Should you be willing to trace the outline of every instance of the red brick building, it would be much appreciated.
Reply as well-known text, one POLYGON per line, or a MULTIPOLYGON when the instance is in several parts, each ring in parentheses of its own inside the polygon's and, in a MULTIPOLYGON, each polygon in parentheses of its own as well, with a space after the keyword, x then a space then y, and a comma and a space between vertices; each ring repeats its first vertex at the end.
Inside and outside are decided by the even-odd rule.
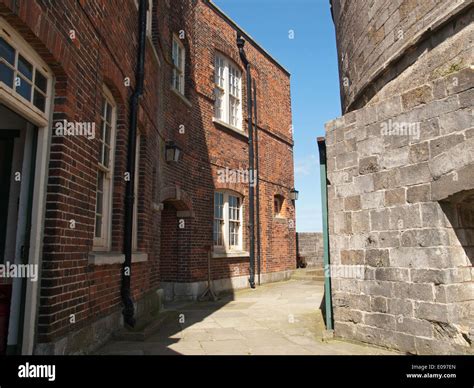
POLYGON ((138 0, 109 1, 89 0, 52 2, 44 0, 19 1, 0 0, 0 138, 2 175, 0 239, 0 264, 24 264, 38 269, 37 280, 22 277, 1 278, 4 305, 9 302, 9 320, 4 328, 9 352, 60 354, 89 352, 122 325, 121 304, 122 267, 124 262, 125 196, 127 182, 134 176, 133 190, 135 197, 132 236, 131 292, 138 318, 159 305, 161 299, 196 298, 205 290, 208 273, 208 250, 212 246, 211 275, 216 291, 247 287, 249 274, 249 139, 247 131, 246 73, 235 42, 239 33, 246 39, 245 51, 257 89, 261 251, 260 277, 262 282, 285 279, 296 266, 294 204, 289 195, 293 187, 293 164, 289 73, 209 0, 151 1, 146 16, 143 96, 139 99, 134 171, 127 171, 127 158, 130 154, 129 133, 133 112, 130 101, 137 90, 139 35, 138 0), (169 160, 172 151, 181 150, 178 162, 169 160))

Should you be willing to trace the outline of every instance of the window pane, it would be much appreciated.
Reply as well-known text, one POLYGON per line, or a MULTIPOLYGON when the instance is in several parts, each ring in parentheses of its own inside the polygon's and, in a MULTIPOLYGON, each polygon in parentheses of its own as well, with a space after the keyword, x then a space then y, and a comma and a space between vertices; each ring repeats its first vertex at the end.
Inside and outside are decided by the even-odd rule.
POLYGON ((112 108, 111 105, 106 102, 106 115, 105 117, 107 122, 110 123, 111 123, 112 108))
POLYGON ((45 93, 47 93, 47 79, 37 70, 36 69, 35 76, 35 84, 39 89, 45 93))
POLYGON ((98 215, 96 216, 95 229, 95 237, 99 238, 101 237, 102 221, 102 217, 98 215))
POLYGON ((31 101, 31 90, 32 88, 30 84, 23 77, 19 76, 16 82, 20 83, 16 86, 16 92, 29 101, 31 101))
POLYGON ((19 54, 18 61, 18 69, 27 79, 32 80, 33 74, 33 68, 31 64, 23 57, 19 54))
POLYGON ((14 65, 15 53, 15 52, 14 48, 7 43, 3 38, 0 38, 0 57, 4 58, 4 59, 12 65, 14 65))
POLYGON ((222 120, 224 119, 224 112, 223 114, 224 102, 223 103, 224 96, 222 90, 221 90, 217 88, 215 90, 215 99, 216 97, 215 104, 215 117, 222 120))
POLYGON ((46 101, 44 96, 36 89, 34 91, 34 97, 33 104, 39 109, 44 112, 45 110, 45 103, 46 101))
POLYGON ((6 65, 4 63, 0 62, 0 81, 4 83, 8 86, 12 88, 13 86, 13 70, 6 65))

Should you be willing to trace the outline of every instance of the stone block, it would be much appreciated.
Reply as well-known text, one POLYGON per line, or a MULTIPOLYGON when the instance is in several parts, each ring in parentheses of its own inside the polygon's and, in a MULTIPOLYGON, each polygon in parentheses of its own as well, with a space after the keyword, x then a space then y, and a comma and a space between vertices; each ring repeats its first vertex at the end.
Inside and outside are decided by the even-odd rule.
POLYGON ((392 282, 386 281, 379 281, 373 280, 375 281, 368 281, 362 282, 360 286, 361 292, 365 295, 369 295, 373 297, 375 296, 392 297, 393 290, 392 289, 392 282))
POLYGON ((388 171, 382 171, 374 174, 374 189, 377 190, 396 188, 400 186, 400 173, 399 169, 393 169, 388 171))
POLYGON ((359 174, 362 175, 378 172, 379 168, 378 161, 378 157, 376 156, 372 156, 370 157, 366 157, 359 160, 359 174))
POLYGON ((348 152, 346 153, 340 154, 336 156, 336 170, 341 170, 358 165, 358 156, 357 152, 348 152))
POLYGON ((390 209, 383 209, 379 210, 374 210, 370 211, 370 221, 371 227, 373 231, 382 231, 389 230, 390 226, 390 209))
POLYGON ((396 326, 396 321, 394 316, 389 314, 381 313, 367 313, 364 317, 364 322, 366 325, 376 327, 387 330, 395 330, 396 326))
POLYGON ((410 334, 416 337, 433 337, 433 328, 431 323, 427 321, 414 318, 403 317, 402 319, 396 319, 396 331, 402 332, 408 334, 410 334))
POLYGON ((428 268, 439 269, 448 268, 453 266, 453 259, 451 249, 443 247, 429 247, 425 248, 417 247, 402 247, 398 248, 390 249, 390 266, 396 267, 419 268, 428 268))
POLYGON ((387 298, 383 297, 377 297, 377 296, 371 298, 371 310, 375 312, 386 313, 388 312, 388 307, 387 298))
POLYGON ((406 189, 402 187, 401 188, 391 189, 393 190, 388 190, 384 192, 384 203, 386 207, 389 207, 397 205, 404 205, 406 202, 406 189))
POLYGON ((414 302, 410 300, 393 298, 387 300, 388 308, 389 313, 394 315, 398 318, 407 317, 412 317, 414 310, 413 306, 414 302))
POLYGON ((367 211, 360 211, 356 212, 352 212, 352 232, 355 233, 361 233, 370 231, 370 219, 369 212, 367 211))
POLYGON ((380 191, 376 191, 378 192, 372 192, 364 194, 361 197, 361 201, 362 209, 368 209, 383 208, 384 204, 384 193, 380 191))
POLYGON ((386 268, 382 267, 383 268, 377 268, 375 272, 375 280, 386 281, 405 282, 409 281, 409 270, 406 268, 394 268, 390 267, 386 268))
POLYGON ((361 199, 360 195, 355 195, 357 196, 353 196, 345 198, 344 199, 344 210, 349 211, 356 211, 361 209, 361 199))
POLYGON ((400 233, 397 231, 392 231, 388 232, 380 232, 378 237, 379 247, 382 248, 390 248, 399 247, 400 245, 400 233))
POLYGON ((430 142, 426 141, 425 142, 419 143, 414 144, 410 146, 409 153, 409 163, 413 163, 414 164, 426 161, 428 160, 430 155, 429 154, 430 149, 429 148, 429 143, 430 142))
POLYGON ((423 184, 423 185, 408 187, 406 195, 407 197, 407 202, 410 203, 414 203, 427 202, 431 200, 431 185, 429 184, 423 184))
POLYGON ((384 150, 384 145, 383 140, 380 136, 378 137, 374 137, 361 141, 357 145, 357 150, 360 158, 372 156, 381 154, 384 150))
POLYGON ((431 173, 429 167, 428 162, 419 163, 400 168, 401 180, 401 185, 406 186, 413 185, 430 182, 431 180, 431 173))
POLYGON ((366 255, 365 259, 366 265, 374 267, 387 267, 389 264, 389 250, 387 249, 369 249, 366 251, 366 255))
POLYGON ((432 101, 433 97, 432 87, 429 85, 422 85, 422 86, 412 89, 402 95, 402 105, 405 110, 409 110, 417 106, 428 103, 428 102, 432 101))
POLYGON ((346 265, 364 265, 365 253, 363 250, 344 250, 342 251, 341 252, 341 264, 346 265))
POLYGON ((432 283, 436 285, 440 284, 449 283, 450 281, 450 275, 449 270, 433 269, 421 269, 411 268, 410 271, 410 277, 412 282, 419 283, 432 283))
POLYGON ((446 246, 450 245, 449 237, 448 233, 444 230, 440 229, 414 229, 402 232, 401 237, 401 245, 405 247, 425 247, 446 246))
POLYGON ((435 180, 447 173, 454 170, 458 170, 464 167, 474 163, 474 137, 466 140, 465 141, 450 148, 445 152, 431 159, 429 165, 432 175, 435 180))
POLYGON ((415 302, 414 314, 416 318, 421 319, 432 321, 449 323, 452 319, 453 307, 452 305, 437 303, 419 302, 415 302))
MULTIPOLYGON (((458 110, 454 112, 450 112, 439 117, 440 133, 441 135, 445 135, 454 132, 459 132, 465 129, 470 128, 474 126, 474 121, 471 107, 470 109, 464 109, 458 110)), ((471 103, 472 106, 472 100, 471 103)))
POLYGON ((396 229, 400 230, 402 229, 417 228, 421 227, 421 214, 419 205, 408 205, 404 206, 401 206, 390 209, 389 229, 393 230, 396 229))
POLYGON ((431 203, 423 203, 420 205, 421 207, 422 227, 439 228, 450 226, 450 224, 444 212, 439 203, 431 203))
POLYGON ((416 283, 407 283, 405 279, 405 282, 401 282, 394 284, 393 289, 393 297, 400 299, 411 299, 417 301, 426 301, 430 302, 434 301, 434 287, 432 284, 416 283))
MULTIPOLYGON (((442 153, 445 152, 454 146, 463 142, 464 140, 464 135, 460 133, 455 133, 447 135, 431 140, 430 143, 430 147, 431 159, 442 153)), ((456 111, 452 113, 457 113, 456 111)))
POLYGON ((363 315, 362 311, 356 310, 349 308, 343 308, 339 307, 334 309, 334 319, 337 321, 359 323, 363 321, 363 315))
POLYGON ((404 148, 391 149, 387 150, 381 157, 380 166, 385 169, 390 169, 399 167, 407 165, 409 160, 409 147, 402 147, 404 148))

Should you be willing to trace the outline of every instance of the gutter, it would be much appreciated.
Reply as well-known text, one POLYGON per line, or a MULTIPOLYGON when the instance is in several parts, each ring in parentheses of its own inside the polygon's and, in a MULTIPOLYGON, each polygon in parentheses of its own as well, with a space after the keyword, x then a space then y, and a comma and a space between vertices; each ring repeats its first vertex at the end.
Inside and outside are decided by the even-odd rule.
POLYGON ((249 281, 251 288, 255 288, 255 234, 254 193, 254 150, 252 114, 252 88, 251 67, 244 50, 245 40, 242 35, 238 34, 237 37, 237 47, 238 47, 241 60, 245 66, 247 79, 247 117, 249 141, 249 167, 252 179, 249 179, 249 222, 250 234, 249 232, 250 240, 250 256, 249 281))
POLYGON ((324 285, 324 310, 325 314, 326 330, 333 331, 332 308, 331 281, 330 264, 329 238, 328 217, 327 183, 328 183, 327 177, 326 148, 325 137, 318 137, 317 140, 320 158, 320 180, 322 208, 323 238, 323 242, 324 254, 323 259, 325 280, 324 285))
POLYGON ((256 82, 257 81, 253 80, 254 115, 255 119, 254 128, 255 126, 255 141, 256 171, 256 176, 252 178, 256 179, 256 206, 257 244, 257 261, 258 281, 258 285, 261 285, 261 244, 260 240, 261 238, 260 215, 260 199, 259 166, 259 158, 258 121, 257 98, 257 87, 256 82))
POLYGON ((122 273, 121 295, 123 306, 122 312, 125 324, 133 328, 136 322, 134 315, 134 304, 131 295, 132 240, 133 232, 134 191, 137 127, 137 121, 139 105, 139 100, 143 93, 144 77, 145 46, 146 42, 146 16, 148 5, 148 0, 139 0, 139 42, 137 55, 136 80, 136 87, 130 99, 130 124, 128 138, 127 167, 127 171, 130 175, 130 179, 126 181, 124 233, 124 248, 125 260, 123 264, 122 273))

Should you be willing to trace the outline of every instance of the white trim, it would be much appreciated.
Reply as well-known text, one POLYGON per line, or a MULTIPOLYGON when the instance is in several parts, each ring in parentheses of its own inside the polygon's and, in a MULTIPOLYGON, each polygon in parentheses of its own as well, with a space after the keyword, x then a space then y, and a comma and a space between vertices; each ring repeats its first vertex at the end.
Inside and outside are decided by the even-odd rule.
MULTIPOLYGON (((241 254, 243 251, 243 212, 244 214, 243 196, 231 190, 222 190, 216 189, 213 195, 213 204, 215 200, 215 194, 219 193, 223 194, 223 210, 222 235, 223 245, 213 245, 215 254, 232 253, 241 254), (237 197, 240 201, 239 212, 239 227, 238 238, 239 242, 238 245, 230 246, 230 228, 229 205, 229 196, 237 197)), ((214 229, 215 213, 213 213, 213 227, 214 229)))
MULTIPOLYGON (((109 252, 90 252, 88 255, 88 260, 89 264, 98 266, 103 265, 123 264, 125 260, 125 255, 121 253, 109 252)), ((144 262, 148 261, 148 254, 141 252, 133 252, 132 255, 132 263, 137 263, 144 262)))
MULTIPOLYGON (((14 46, 24 53, 26 59, 31 60, 41 65, 41 69, 47 77, 47 91, 45 112, 40 114, 23 101, 10 93, 5 93, 5 87, 0 92, 0 103, 3 103, 18 114, 38 127, 33 200, 31 224, 29 264, 36 265, 40 270, 46 203, 46 195, 48 175, 49 152, 51 139, 50 132, 50 123, 52 123, 52 114, 51 110, 53 95, 53 73, 41 58, 26 42, 4 19, 0 16, 0 33, 8 32, 14 41, 14 46)), ((26 290, 23 330, 22 354, 30 356, 33 352, 37 322, 37 308, 39 300, 39 289, 40 281, 35 282, 27 281, 26 290)))
MULTIPOLYGON (((33 67, 34 74, 37 68, 45 77, 47 81, 45 99, 45 108, 44 112, 35 106, 32 101, 27 100, 18 93, 12 88, 0 81, 0 93, 6 97, 5 104, 12 109, 18 110, 18 106, 22 106, 22 110, 29 120, 36 122, 40 119, 43 126, 47 124, 51 105, 52 83, 52 72, 48 66, 43 60, 15 30, 8 24, 4 18, 0 17, 0 35, 15 51, 15 73, 18 69, 16 61, 20 53, 33 67)), ((33 80, 31 80, 31 97, 32 99, 35 88, 33 80)))
MULTIPOLYGON (((103 195, 102 222, 101 237, 95 237, 96 212, 94 214, 94 234, 93 249, 96 251, 107 251, 111 249, 112 229, 113 195, 114 183, 114 175, 116 143, 117 117, 117 105, 109 89, 104 84, 102 96, 111 107, 112 111, 111 117, 109 166, 108 170, 105 174, 106 177, 103 183, 103 195)), ((100 166, 100 161, 98 161, 97 175, 102 170, 100 166)), ((100 127, 98 131, 102 131, 102 127, 100 127)), ((102 108, 102 99, 101 101, 101 110, 102 108)), ((96 195, 96 204, 97 202, 97 193, 96 195)), ((102 123, 101 119, 100 126, 102 123)))
POLYGON ((214 93, 215 97, 214 110, 214 120, 218 122, 222 122, 233 128, 237 129, 239 132, 243 132, 242 88, 242 72, 238 66, 230 59, 219 53, 216 53, 214 59, 214 93), (238 103, 238 108, 236 114, 237 123, 232 124, 231 113, 231 101, 235 99, 238 103), (233 85, 237 90, 237 96, 231 94, 231 72, 233 75, 233 80, 237 79, 237 85, 233 85), (218 117, 217 110, 217 105, 219 101, 221 101, 220 111, 222 111, 222 117, 218 117), (217 80, 222 80, 222 86, 217 80), (218 70, 222 68, 222 74, 218 70), (220 100, 218 94, 222 95, 220 100))
POLYGON ((185 47, 180 38, 175 34, 173 34, 172 41, 172 61, 173 65, 172 70, 172 78, 171 82, 172 88, 178 93, 185 96, 185 74, 186 52, 185 47), (181 63, 178 63, 178 67, 174 62, 174 55, 175 42, 177 45, 179 50, 177 53, 178 56, 180 56, 181 63), (179 83, 178 88, 175 87, 174 74, 175 70, 179 72, 179 83))

